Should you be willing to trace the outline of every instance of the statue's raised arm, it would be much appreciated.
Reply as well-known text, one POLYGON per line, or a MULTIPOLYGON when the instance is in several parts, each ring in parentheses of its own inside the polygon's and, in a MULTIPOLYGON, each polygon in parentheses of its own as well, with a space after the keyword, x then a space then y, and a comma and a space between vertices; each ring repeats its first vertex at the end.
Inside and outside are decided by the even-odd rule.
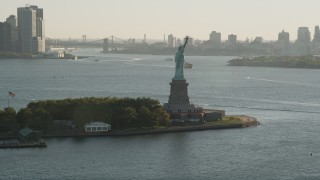
POLYGON ((187 42, 189 38, 189 36, 186 36, 185 38, 185 42, 183 46, 183 48, 185 48, 187 44, 187 42))

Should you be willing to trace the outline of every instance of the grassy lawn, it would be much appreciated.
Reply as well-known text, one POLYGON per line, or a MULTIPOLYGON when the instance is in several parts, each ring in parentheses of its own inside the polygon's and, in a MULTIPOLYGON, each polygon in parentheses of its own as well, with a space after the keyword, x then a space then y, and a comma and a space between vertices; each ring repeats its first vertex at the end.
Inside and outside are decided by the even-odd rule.
POLYGON ((220 121, 215 121, 209 122, 206 124, 218 125, 233 124, 240 124, 242 123, 241 118, 241 116, 224 116, 222 120, 220 121))
MULTIPOLYGON (((202 124, 202 125, 206 126, 215 125, 223 125, 238 124, 242 124, 241 118, 244 118, 241 116, 224 116, 222 120, 216 121, 207 122, 204 124, 202 124)), ((124 130, 121 131, 126 132, 144 131, 160 129, 163 129, 167 127, 143 127, 141 128, 132 128, 124 130)), ((180 125, 170 126, 173 127, 184 127, 193 126, 197 126, 201 125, 201 124, 196 124, 192 125, 188 124, 187 125, 183 125, 179 126, 180 125)))

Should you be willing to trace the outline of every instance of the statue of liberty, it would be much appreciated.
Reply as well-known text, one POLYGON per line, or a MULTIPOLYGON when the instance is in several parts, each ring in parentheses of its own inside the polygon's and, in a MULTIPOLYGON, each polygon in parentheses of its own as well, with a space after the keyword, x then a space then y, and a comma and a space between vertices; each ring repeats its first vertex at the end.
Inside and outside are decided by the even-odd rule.
POLYGON ((186 36, 184 45, 180 46, 179 46, 178 50, 175 55, 175 60, 176 64, 175 69, 175 75, 173 79, 174 80, 184 80, 184 72, 183 74, 185 60, 184 59, 184 50, 185 48, 189 37, 187 36, 186 36))

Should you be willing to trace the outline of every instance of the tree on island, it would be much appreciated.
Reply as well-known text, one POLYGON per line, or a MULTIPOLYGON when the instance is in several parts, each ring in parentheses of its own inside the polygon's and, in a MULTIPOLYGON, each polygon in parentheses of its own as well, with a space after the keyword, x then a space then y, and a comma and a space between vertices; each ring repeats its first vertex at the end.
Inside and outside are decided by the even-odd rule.
MULTIPOLYGON (((36 130, 41 130, 45 133, 50 133, 61 132, 62 130, 67 131, 68 127, 61 125, 58 126, 54 124, 54 120, 64 120, 71 121, 77 128, 82 130, 85 124, 94 121, 99 121, 111 124, 113 130, 121 130, 135 128, 167 126, 169 126, 169 115, 163 109, 159 101, 151 98, 117 98, 113 97, 99 98, 91 97, 89 98, 66 99, 60 100, 50 100, 34 102, 29 103, 26 108, 22 108, 16 113, 10 111, 12 121, 16 122, 16 126, 22 127, 26 126, 36 130)), ((2 110, 0 112, 0 123, 8 124, 8 121, 1 121, 2 110)), ((9 130, 8 128, 4 128, 3 131, 9 130)))
POLYGON ((15 118, 16 116, 16 112, 13 108, 9 107, 7 108, 3 109, 5 110, 0 109, 0 132, 16 131, 17 129, 18 124, 15 118))

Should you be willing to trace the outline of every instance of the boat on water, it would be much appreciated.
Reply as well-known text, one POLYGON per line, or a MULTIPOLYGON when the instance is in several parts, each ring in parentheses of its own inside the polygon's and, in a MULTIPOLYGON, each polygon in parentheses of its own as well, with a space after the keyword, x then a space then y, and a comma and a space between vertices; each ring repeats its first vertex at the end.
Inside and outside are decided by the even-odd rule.
POLYGON ((184 64, 184 68, 190 69, 193 68, 193 64, 186 62, 184 64))
POLYGON ((166 61, 174 61, 172 60, 174 59, 169 57, 164 60, 166 61))
POLYGON ((79 58, 77 56, 73 56, 72 59, 73 60, 77 60, 79 58))

